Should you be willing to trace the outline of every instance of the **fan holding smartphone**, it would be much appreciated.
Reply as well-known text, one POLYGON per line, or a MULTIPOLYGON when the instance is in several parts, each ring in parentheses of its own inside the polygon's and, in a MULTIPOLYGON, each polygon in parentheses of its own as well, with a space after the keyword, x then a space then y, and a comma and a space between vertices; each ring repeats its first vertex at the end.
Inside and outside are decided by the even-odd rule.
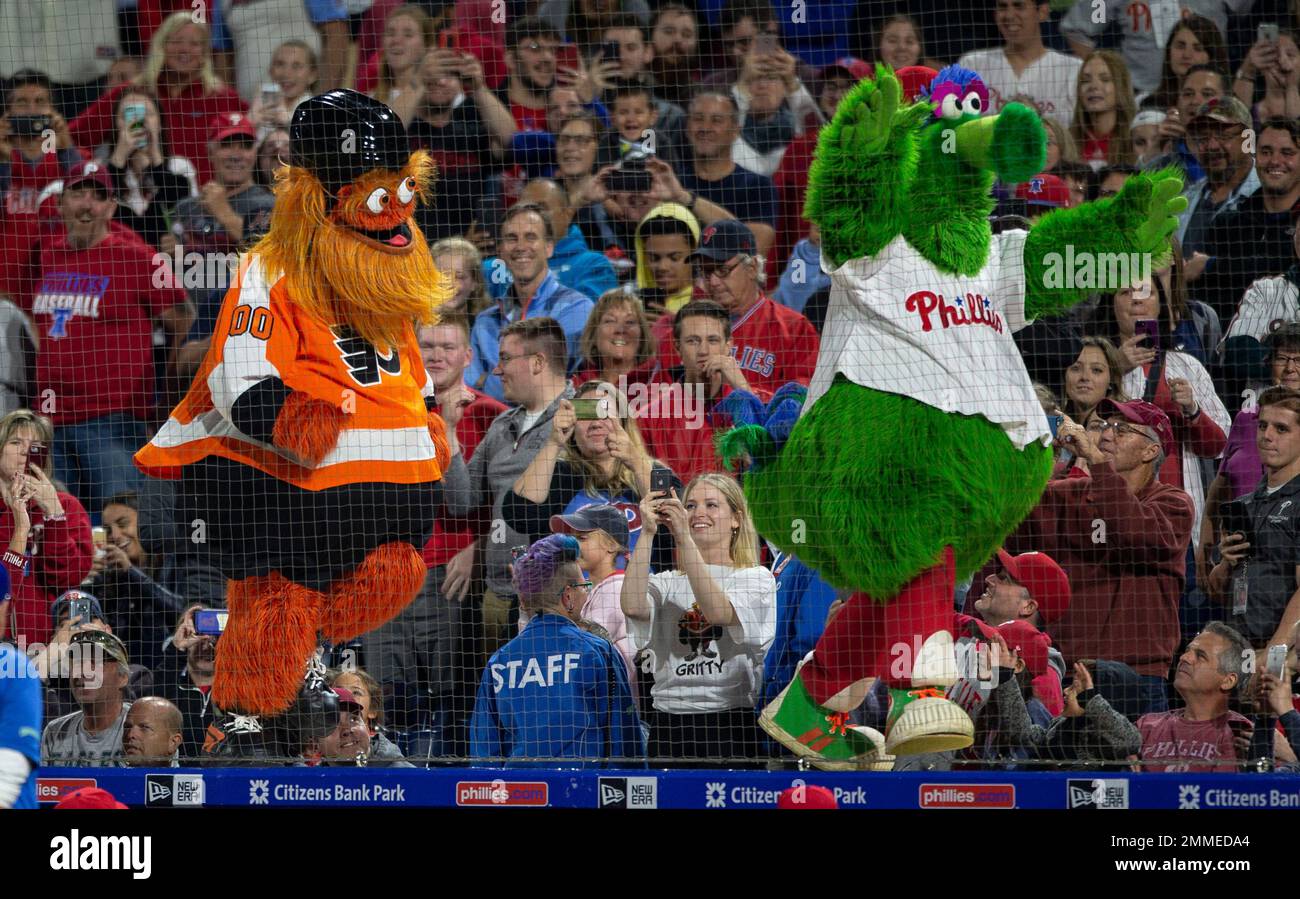
POLYGON ((15 639, 24 638, 30 643, 48 642, 51 626, 49 607, 60 592, 77 585, 91 565, 91 537, 89 521, 79 501, 56 488, 51 478, 50 450, 54 432, 49 420, 28 410, 16 410, 0 419, 0 561, 14 579, 13 600, 0 631, 15 639))
MULTIPOLYGON (((580 385, 573 399, 562 399, 552 421, 551 437, 518 478, 504 500, 502 516, 507 526, 532 538, 549 533, 551 516, 574 513, 590 504, 609 503, 629 515, 629 549, 634 551, 642 528, 636 509, 657 483, 681 491, 681 480, 649 454, 625 395, 608 382, 593 380, 580 385)), ((655 569, 672 565, 671 545, 666 538, 655 545, 655 569)))

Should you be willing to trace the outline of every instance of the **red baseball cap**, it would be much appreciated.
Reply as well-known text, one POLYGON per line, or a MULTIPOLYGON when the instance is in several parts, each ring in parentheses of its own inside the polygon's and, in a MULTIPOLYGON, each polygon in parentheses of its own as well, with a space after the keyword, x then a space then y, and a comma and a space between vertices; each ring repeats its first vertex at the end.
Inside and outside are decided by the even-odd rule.
POLYGON ((858 81, 873 77, 874 69, 870 64, 856 57, 843 57, 822 68, 819 74, 824 79, 829 77, 838 70, 842 71, 858 81))
POLYGON ((938 75, 937 71, 929 67, 917 65, 900 68, 895 74, 903 89, 905 98, 910 102, 915 102, 923 90, 927 89, 938 75))
POLYGON ((788 788, 778 796, 777 807, 781 809, 838 809, 838 804, 832 791, 825 787, 817 785, 806 785, 788 788))
POLYGON ((255 141, 257 137, 257 130, 251 119, 240 113, 231 113, 213 118, 211 123, 209 141, 220 142, 234 136, 240 136, 255 141))
POLYGON ((1129 422, 1151 428, 1156 434, 1166 457, 1173 455, 1178 447, 1170 421, 1163 410, 1152 404, 1139 400, 1133 400, 1121 403, 1109 398, 1103 398, 1096 408, 1096 413, 1103 418, 1119 415, 1129 422))
POLYGON ((102 788, 94 787, 83 787, 68 794, 59 800, 55 806, 56 809, 127 809, 128 806, 120 802, 110 793, 102 788))
POLYGON ((1046 625, 1060 617, 1068 609, 1071 599, 1071 590, 1068 578, 1065 573, 1051 557, 1043 553, 1029 552, 1014 556, 999 548, 997 555, 999 562, 1010 577, 1027 590, 1037 605, 1041 623, 1046 625))
POLYGON ((1051 644, 1050 638, 1027 621, 1017 620, 1004 623, 997 628, 1010 650, 1016 651, 1024 661, 1031 677, 1037 677, 1048 672, 1048 649, 1051 644))
POLYGON ((1069 188, 1061 178, 1055 175, 1044 173, 1035 176, 1029 181, 1016 186, 1014 197, 1025 200, 1027 204, 1061 208, 1069 207, 1070 203, 1069 188))
POLYGON ((65 192, 81 184, 88 182, 93 182, 102 188, 111 196, 115 193, 113 181, 106 164, 92 160, 87 160, 75 165, 64 180, 63 188, 65 192))

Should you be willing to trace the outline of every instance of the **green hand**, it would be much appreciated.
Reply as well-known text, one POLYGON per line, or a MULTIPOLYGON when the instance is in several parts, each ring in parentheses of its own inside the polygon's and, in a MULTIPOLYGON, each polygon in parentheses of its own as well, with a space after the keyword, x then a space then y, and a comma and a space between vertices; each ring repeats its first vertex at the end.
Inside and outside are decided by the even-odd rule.
POLYGON ((881 151, 888 141, 893 123, 893 118, 901 99, 901 85, 888 67, 878 64, 874 82, 866 82, 861 85, 858 101, 847 111, 845 121, 841 129, 841 145, 869 154, 881 151))
POLYGON ((1134 242, 1141 252, 1155 252, 1165 247, 1178 225, 1177 215, 1187 208, 1187 199, 1180 194, 1183 188, 1182 179, 1175 173, 1160 173, 1152 176, 1150 195, 1146 203, 1146 218, 1134 233, 1134 242))

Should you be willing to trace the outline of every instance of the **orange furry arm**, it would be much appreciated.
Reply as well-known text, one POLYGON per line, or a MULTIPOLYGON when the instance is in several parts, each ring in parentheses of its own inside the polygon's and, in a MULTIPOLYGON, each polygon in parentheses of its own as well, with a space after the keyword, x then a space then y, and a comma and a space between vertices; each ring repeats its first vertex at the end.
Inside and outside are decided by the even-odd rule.
POLYGON ((336 445, 346 416, 338 406, 312 397, 305 393, 294 390, 286 399, 277 416, 271 440, 275 445, 295 454, 314 468, 336 445))
POLYGON ((446 425, 441 416, 435 411, 429 409, 427 419, 428 430, 433 442, 440 471, 446 472, 450 464, 452 455, 446 433, 446 425))

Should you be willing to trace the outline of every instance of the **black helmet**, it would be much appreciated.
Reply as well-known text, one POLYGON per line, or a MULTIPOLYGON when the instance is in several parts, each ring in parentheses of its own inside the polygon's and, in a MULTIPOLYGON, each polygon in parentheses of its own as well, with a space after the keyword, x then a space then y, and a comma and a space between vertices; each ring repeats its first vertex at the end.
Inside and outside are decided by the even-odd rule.
POLYGON ((352 90, 338 89, 307 99, 295 109, 290 127, 290 144, 291 163, 312 172, 332 196, 364 172, 377 168, 400 169, 407 163, 410 153, 409 142, 403 124, 395 113, 384 103, 352 90))

